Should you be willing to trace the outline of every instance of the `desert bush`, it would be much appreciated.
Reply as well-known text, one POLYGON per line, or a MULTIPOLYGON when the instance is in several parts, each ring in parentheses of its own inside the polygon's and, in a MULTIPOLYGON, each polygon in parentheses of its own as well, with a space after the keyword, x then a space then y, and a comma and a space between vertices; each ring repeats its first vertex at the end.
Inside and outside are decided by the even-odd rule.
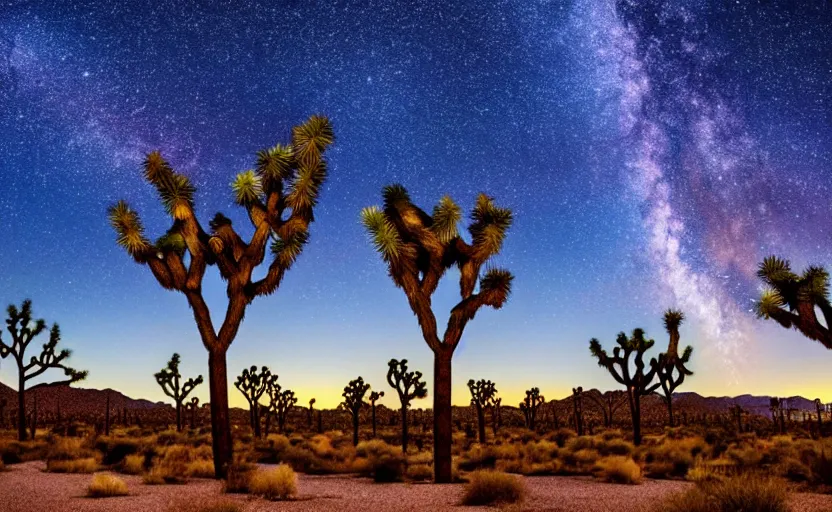
POLYGON ((81 439, 55 436, 51 441, 46 451, 46 456, 47 460, 71 460, 91 457, 90 451, 83 448, 81 439))
POLYGON ((186 470, 186 474, 188 477, 203 478, 215 478, 215 469, 213 461, 209 460, 200 459, 188 463, 186 470))
MULTIPOLYGON (((473 471, 481 469, 491 469, 495 468, 498 458, 493 448, 476 444, 469 450, 463 454, 458 463, 459 469, 465 471, 473 471)), ((511 446, 509 450, 514 450, 511 446)))
POLYGON ((388 483, 402 480, 405 472, 404 461, 404 457, 399 448, 391 446, 379 439, 368 441, 363 441, 356 446, 356 455, 360 458, 356 460, 358 471, 367 476, 372 476, 375 482, 382 483, 388 483), (361 458, 366 459, 366 465, 360 461, 361 458))
POLYGON ((630 457, 624 456, 610 456, 601 459, 597 462, 598 476, 607 482, 625 484, 638 484, 641 480, 641 469, 637 463, 630 457))
POLYGON ((144 471, 144 467, 145 457, 142 455, 127 455, 122 461, 120 468, 120 472, 132 475, 138 475, 144 471))
POLYGON ((406 475, 408 480, 415 481, 430 481, 433 477, 433 470, 431 466, 426 464, 412 464, 407 467, 406 475))
POLYGON ((496 471, 486 470, 474 471, 469 476, 469 481, 465 488, 462 504, 475 506, 514 503, 522 501, 525 491, 522 481, 517 477, 496 471))
POLYGON ((176 432, 175 430, 167 430, 157 434, 155 437, 154 444, 161 446, 168 446, 180 444, 184 444, 187 442, 187 438, 185 434, 176 432))
POLYGON ((106 474, 95 474, 87 489, 87 496, 94 498, 101 498, 121 496, 125 496, 129 493, 126 483, 122 480, 114 476, 106 474))
POLYGON ((126 456, 136 454, 139 450, 139 444, 136 440, 125 438, 115 438, 99 437, 94 444, 95 449, 101 453, 103 457, 102 463, 106 465, 113 465, 121 463, 126 456))
POLYGON ((34 460, 43 459, 48 448, 48 444, 41 440, 20 442, 16 441, 6 441, 0 440, 0 459, 5 464, 14 464, 34 460))
POLYGON ((47 472, 58 473, 93 473, 98 470, 99 465, 95 458, 89 457, 91 458, 86 458, 70 460, 52 459, 48 460, 46 466, 47 472))
POLYGON ((249 491, 253 494, 260 496, 270 501, 283 500, 289 499, 297 494, 297 477, 293 469, 289 466, 285 464, 280 464, 276 468, 264 471, 260 470, 254 472, 251 476, 249 482, 249 491))
POLYGON ((657 508, 662 512, 785 512, 789 510, 787 503, 788 491, 783 481, 749 473, 715 482, 701 483, 694 488, 684 493, 670 497, 657 508))
POLYGON ((192 447, 177 445, 167 447, 159 458, 153 465, 148 473, 144 475, 143 482, 148 485, 171 484, 182 484, 186 482, 188 476, 189 465, 197 460, 192 447))
POLYGON ((248 493, 251 476, 256 471, 256 466, 238 458, 228 468, 226 480, 223 487, 223 492, 228 493, 248 493))

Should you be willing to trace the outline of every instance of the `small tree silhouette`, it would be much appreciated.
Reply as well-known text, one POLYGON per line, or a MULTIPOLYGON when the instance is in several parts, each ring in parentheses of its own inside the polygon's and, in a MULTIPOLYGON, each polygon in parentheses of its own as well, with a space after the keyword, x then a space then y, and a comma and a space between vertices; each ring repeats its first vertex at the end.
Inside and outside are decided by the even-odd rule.
POLYGON ((182 404, 195 387, 203 383, 203 378, 201 374, 195 379, 189 379, 182 385, 181 380, 182 376, 179 372, 179 366, 181 359, 179 354, 174 353, 166 368, 159 371, 154 376, 158 384, 163 390, 164 393, 175 401, 177 431, 182 432, 182 419, 181 414, 182 408, 182 404))
POLYGON ((285 274, 300 255, 309 237, 309 229, 320 190, 327 176, 327 165, 322 154, 335 139, 329 119, 313 115, 304 123, 293 128, 291 145, 280 145, 258 152, 255 169, 239 173, 232 184, 235 201, 245 209, 253 228, 252 237, 246 242, 232 226, 232 221, 220 213, 216 214, 206 230, 196 217, 194 206, 195 187, 187 176, 175 172, 159 152, 150 152, 144 163, 144 177, 157 191, 160 201, 172 219, 171 228, 154 243, 147 238, 139 214, 121 200, 109 209, 109 219, 118 237, 117 241, 137 263, 147 266, 163 288, 183 292, 191 308, 203 343, 209 355, 209 378, 213 452, 216 478, 224 478, 232 458, 233 447, 228 401, 227 351, 236 337, 248 306, 255 298, 270 295, 278 289, 285 274), (207 267, 217 265, 220 277, 226 282, 227 307, 218 330, 203 295, 203 280, 207 267), (265 260, 270 245, 271 260, 264 276, 258 280, 254 277, 265 260))
POLYGON ((684 319, 684 314, 677 310, 667 310, 664 315, 664 324, 669 336, 668 352, 660 353, 657 359, 651 359, 650 363, 658 378, 663 393, 662 397, 668 409, 669 424, 671 427, 675 426, 673 407, 673 393, 684 381, 686 377, 694 374, 686 366, 690 359, 693 350, 692 346, 687 346, 681 356, 677 355, 680 337, 679 328, 684 319))
POLYGON ((583 416, 583 388, 579 386, 579 387, 573 389, 573 405, 575 426, 578 437, 584 435, 583 416))
POLYGON ((384 391, 378 392, 372 391, 368 399, 371 405, 372 417, 372 437, 375 438, 376 436, 376 402, 384 396, 384 391))
POLYGON ((199 398, 193 396, 189 403, 186 404, 186 408, 190 413, 190 427, 192 430, 196 428, 196 416, 198 411, 199 405, 199 398))
POLYGON ((299 401, 295 396, 295 392, 289 389, 283 390, 281 386, 277 383, 277 376, 275 375, 273 380, 269 384, 267 391, 270 398, 269 410, 277 419, 279 432, 282 433, 285 431, 285 427, 288 411, 299 401))
POLYGON ((476 382, 470 378, 467 385, 472 396, 471 403, 475 408, 478 421, 478 425, 479 443, 486 444, 485 412, 485 408, 491 406, 497 393, 497 389, 492 381, 482 379, 476 382))
POLYGON ((412 371, 408 372, 407 360, 403 359, 399 361, 395 359, 391 359, 388 364, 387 383, 397 391, 401 405, 402 439, 402 451, 407 454, 408 438, 408 409, 412 400, 425 398, 427 394, 426 382, 422 381, 422 373, 419 371, 412 371))
POLYGON ((309 406, 307 412, 307 427, 310 431, 312 428, 313 417, 314 409, 314 405, 316 401, 316 399, 315 398, 311 398, 309 402, 309 406))
POLYGON ((519 406, 524 415, 524 419, 526 427, 531 430, 534 431, 536 427, 536 420, 538 408, 545 402, 544 396, 540 395, 540 391, 538 387, 534 387, 526 391, 526 396, 519 406))
POLYGON ((243 369, 242 373, 238 376, 234 384, 237 389, 244 395, 249 405, 250 417, 250 424, 256 438, 261 438, 260 417, 260 406, 259 401, 270 385, 277 380, 277 375, 271 373, 270 369, 266 366, 262 366, 258 374, 256 366, 252 365, 249 369, 243 369))
POLYGON ((656 370, 652 368, 645 373, 644 353, 654 345, 654 340, 645 338, 645 334, 642 329, 636 328, 629 339, 624 332, 619 333, 616 341, 618 346, 614 348, 612 357, 602 348, 599 341, 594 338, 590 340, 590 353, 598 359, 598 364, 609 372, 615 380, 626 387, 632 420, 633 436, 635 445, 641 445, 641 431, 640 400, 642 396, 651 394, 659 387, 660 383, 652 383, 655 376, 656 370), (634 356, 632 364, 630 356, 634 356))
POLYGON ((12 304, 7 309, 8 317, 6 321, 7 329, 11 337, 11 344, 6 344, 2 339, 2 331, 0 331, 0 358, 5 358, 11 355, 15 360, 18 371, 18 406, 17 417, 19 441, 25 441, 27 436, 26 427, 26 406, 25 402, 26 382, 41 375, 50 369, 61 369, 68 378, 52 384, 69 384, 85 379, 88 371, 78 371, 66 365, 65 361, 71 356, 70 350, 64 349, 56 353, 57 346, 60 341, 60 329, 57 323, 53 324, 49 332, 49 339, 37 357, 33 356, 26 362, 26 351, 32 340, 46 330, 46 322, 42 319, 32 320, 31 300, 23 300, 20 310, 12 304))
POLYGON ((492 415, 492 428, 494 436, 497 436, 498 431, 502 424, 502 410, 501 406, 502 402, 502 398, 496 398, 496 396, 493 400, 492 415))
POLYGON ((351 413, 353 425, 353 442, 356 447, 359 439, 359 417, 360 411, 364 403, 364 396, 370 388, 370 384, 365 384, 362 377, 358 377, 350 382, 344 389, 342 395, 344 399, 343 405, 345 409, 351 413))
POLYGON ((451 399, 452 381, 452 357, 467 324, 484 305, 499 310, 509 298, 513 277, 508 270, 493 268, 480 275, 484 265, 501 250, 503 241, 512 221, 511 210, 495 206, 492 198, 484 194, 479 194, 472 212, 468 230, 472 240, 470 245, 459 236, 458 225, 461 219, 461 209, 447 196, 443 197, 430 215, 412 203, 407 190, 402 185, 390 185, 383 189, 384 208, 370 207, 362 210, 362 219, 375 247, 388 267, 388 272, 396 286, 403 290, 420 326, 423 337, 434 354, 434 480, 438 483, 450 483, 452 479, 452 440, 453 428, 451 399), (460 274, 459 286, 460 300, 452 309, 444 333, 440 335, 430 300, 443 276, 450 267, 458 267, 460 274))

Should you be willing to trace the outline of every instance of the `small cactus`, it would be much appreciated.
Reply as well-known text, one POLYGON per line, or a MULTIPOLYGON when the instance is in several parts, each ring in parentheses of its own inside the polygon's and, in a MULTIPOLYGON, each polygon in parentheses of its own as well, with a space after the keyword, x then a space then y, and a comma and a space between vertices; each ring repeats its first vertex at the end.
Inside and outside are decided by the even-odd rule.
POLYGON ((183 384, 181 384, 182 375, 179 372, 179 366, 181 359, 178 353, 174 353, 166 368, 156 373, 154 377, 164 393, 175 401, 176 415, 177 431, 182 432, 182 421, 181 414, 183 402, 195 387, 203 383, 203 378, 200 374, 196 379, 190 378, 183 384))
POLYGON ((364 397, 370 388, 370 384, 365 384, 363 377, 359 377, 351 381, 344 389, 342 395, 344 399, 342 406, 351 413, 353 424, 353 443, 357 447, 359 436, 359 417, 360 411, 364 404, 364 397))

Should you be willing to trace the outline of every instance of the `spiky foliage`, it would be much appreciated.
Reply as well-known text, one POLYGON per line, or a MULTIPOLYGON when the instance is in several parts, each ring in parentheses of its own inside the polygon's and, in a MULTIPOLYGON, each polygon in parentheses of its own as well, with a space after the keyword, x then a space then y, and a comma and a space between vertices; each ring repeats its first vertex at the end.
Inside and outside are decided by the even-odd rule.
POLYGON ((408 363, 406 359, 398 360, 392 359, 388 362, 387 383, 396 390, 401 404, 402 446, 403 453, 407 453, 408 439, 408 409, 413 399, 424 399, 427 395, 426 383, 422 379, 422 372, 418 371, 408 371, 408 363))
POLYGON ((531 430, 535 430, 538 408, 545 403, 545 397, 540 394, 540 390, 538 387, 534 387, 526 391, 524 400, 519 405, 519 407, 523 413, 526 427, 531 430))
POLYGON ((380 254, 395 285, 403 290, 420 326, 424 339, 434 354, 434 456, 435 482, 450 483, 452 474, 451 457, 452 431, 451 396, 451 359, 467 324, 483 306, 500 309, 510 296, 513 277, 507 270, 493 268, 482 273, 484 265, 499 252, 512 221, 512 211, 495 205, 491 197, 480 193, 471 214, 468 229, 470 243, 463 240, 457 227, 461 217, 461 209, 447 195, 441 199, 430 215, 414 204, 404 186, 393 184, 382 189, 383 205, 365 208, 360 215, 374 247, 380 254), (460 302, 452 308, 445 332, 440 334, 431 304, 431 298, 445 272, 453 266, 459 269, 460 302))
POLYGON ((196 418, 199 407, 199 397, 192 397, 190 401, 186 405, 186 410, 190 412, 190 428, 193 430, 196 426, 196 418))
POLYGON ((33 320, 31 300, 26 299, 19 309, 14 305, 8 306, 6 324, 11 340, 10 345, 2 339, 2 330, 0 330, 0 358, 4 359, 10 356, 14 359, 18 370, 18 436, 20 441, 26 440, 26 414, 25 401, 26 383, 52 369, 61 369, 67 378, 54 384, 69 384, 85 379, 89 372, 76 370, 66 365, 66 361, 72 355, 69 349, 56 350, 61 338, 60 329, 56 322, 49 330, 49 339, 42 347, 40 354, 26 361, 26 351, 32 341, 47 330, 46 320, 40 319, 33 320))
POLYGON ((181 414, 183 402, 195 387, 203 383, 203 379, 202 375, 198 375, 196 379, 191 378, 183 383, 181 381, 182 377, 179 371, 179 366, 182 358, 175 352, 165 368, 154 374, 157 383, 162 389, 165 394, 174 400, 176 409, 177 431, 182 432, 182 419, 181 414))
POLYGON ((818 266, 809 266, 800 276, 791 270, 789 261, 775 256, 769 256, 760 264, 757 274, 767 286, 756 305, 757 315, 765 319, 773 319, 785 328, 794 328, 810 339, 820 342, 826 349, 832 349, 832 331, 830 327, 832 320, 832 306, 829 299, 829 274, 825 268, 818 266), (819 319, 816 310, 820 310, 823 320, 819 319))
POLYGON ((369 400, 371 406, 372 418, 372 435, 374 439, 377 433, 376 426, 376 405, 377 401, 384 396, 384 391, 378 392, 372 391, 369 396, 368 400, 369 400))
POLYGON ((599 366, 606 369, 617 382, 625 386, 628 398, 632 420, 634 444, 641 445, 640 402, 641 396, 651 394, 659 387, 660 383, 654 383, 656 368, 651 366, 648 370, 644 360, 644 353, 654 345, 654 340, 646 338, 643 329, 637 328, 632 331, 632 335, 628 338, 624 331, 618 334, 612 357, 602 348, 600 342, 594 338, 590 340, 590 352, 598 361, 599 366))
POLYGON ((580 436, 584 435, 583 416, 583 389, 581 386, 572 389, 573 407, 576 433, 580 436))
POLYGON ((360 411, 364 404, 364 398, 367 392, 370 388, 370 384, 365 384, 363 377, 359 377, 351 381, 344 389, 342 395, 344 400, 341 406, 351 414, 353 423, 353 443, 357 447, 359 436, 359 427, 360 411))
POLYGON ((227 217, 218 212, 205 230, 194 213, 195 188, 188 177, 175 171, 158 151, 150 153, 144 163, 144 178, 154 187, 165 210, 172 218, 171 228, 154 244, 147 238, 139 215, 123 200, 109 208, 109 220, 117 235, 117 241, 136 262, 147 266, 163 288, 183 292, 191 308, 203 343, 209 353, 212 431, 215 471, 217 478, 224 478, 232 458, 232 441, 229 415, 226 352, 236 336, 248 305, 257 297, 274 293, 308 241, 309 226, 314 220, 313 211, 328 173, 324 153, 335 138, 328 118, 316 115, 292 129, 292 143, 263 150, 257 153, 254 169, 239 174, 231 184, 234 200, 246 210, 254 231, 248 241, 244 241, 227 217), (201 286, 208 266, 216 266, 222 279, 226 282, 227 308, 220 325, 215 327, 201 286), (266 260, 271 247, 270 262, 264 272, 259 270, 266 260))
POLYGON ((623 391, 608 391, 603 393, 594 389, 583 394, 583 396, 589 399, 601 411, 605 428, 612 428, 615 414, 622 405, 627 402, 627 394, 623 391))
POLYGON ((256 438, 261 437, 260 416, 260 405, 259 401, 270 386, 276 383, 278 376, 272 373, 268 367, 262 366, 258 372, 257 366, 253 365, 249 368, 244 368, 234 383, 235 387, 243 394, 249 404, 250 420, 250 425, 256 438))
POLYGON ((268 408, 268 412, 277 418, 279 432, 284 432, 287 417, 290 410, 298 401, 293 390, 287 389, 283 390, 281 386, 277 381, 277 374, 268 382, 267 391, 270 401, 268 408))
POLYGON ((475 409, 478 421, 478 426, 479 442, 483 444, 487 443, 485 425, 485 417, 484 412, 486 408, 492 405, 497 393, 497 389, 492 381, 483 379, 476 381, 470 379, 467 384, 472 397, 471 404, 475 409))
POLYGON ((673 393, 684 382, 685 378, 694 374, 685 366, 689 363, 693 350, 692 346, 687 346, 680 357, 678 353, 678 349, 680 337, 679 328, 684 319, 684 314, 678 310, 669 309, 664 314, 664 324, 669 336, 669 343, 667 351, 659 354, 658 358, 651 359, 650 364, 657 376, 663 393, 662 397, 668 409, 669 423, 671 427, 675 426, 673 407, 673 393))

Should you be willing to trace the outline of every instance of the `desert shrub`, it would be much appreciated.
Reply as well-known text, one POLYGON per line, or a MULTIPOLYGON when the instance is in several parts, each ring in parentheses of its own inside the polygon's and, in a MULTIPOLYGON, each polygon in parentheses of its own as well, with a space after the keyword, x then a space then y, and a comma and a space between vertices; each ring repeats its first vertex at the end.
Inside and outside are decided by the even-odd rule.
POLYGON ((404 457, 399 448, 389 445, 383 441, 376 439, 376 440, 360 442, 356 448, 356 454, 359 458, 356 461, 360 473, 373 477, 374 481, 381 483, 393 482, 402 480, 405 472, 404 461, 404 457), (366 459, 366 463, 362 465, 361 458, 366 459))
POLYGON ((469 476, 469 482, 465 488, 462 504, 476 506, 482 505, 505 504, 515 503, 522 500, 525 492, 522 482, 518 477, 499 472, 488 470, 474 471, 469 476))
POLYGON ((122 480, 114 476, 106 474, 95 474, 87 489, 87 496, 94 498, 101 498, 121 496, 125 496, 129 493, 126 483, 122 480))
POLYGON ((308 445, 310 449, 317 457, 326 458, 332 457, 335 452, 330 439, 324 435, 319 434, 314 436, 309 440, 308 445))
POLYGON ((819 457, 816 457, 810 464, 811 471, 815 482, 823 485, 832 486, 832 451, 830 451, 830 455, 827 455, 826 451, 822 451, 819 457))
POLYGON ((433 476, 433 470, 430 465, 424 464, 412 464, 407 467, 406 475, 408 480, 415 481, 428 481, 432 480, 433 476))
POLYGON ((137 475, 143 472, 144 468, 145 456, 136 454, 138 455, 129 455, 125 457, 122 461, 120 469, 122 473, 133 475, 137 475))
POLYGON ((567 442, 571 439, 576 437, 576 433, 569 429, 561 428, 549 436, 551 440, 555 442, 558 446, 562 448, 566 446, 567 442))
POLYGON ((215 478, 215 469, 213 461, 201 459, 188 463, 186 470, 186 474, 188 477, 203 478, 215 478))
POLYGON ((637 463, 630 457, 622 456, 610 456, 601 459, 597 462, 598 474, 604 481, 623 484, 638 484, 641 480, 641 469, 637 463))
POLYGON ((112 465, 121 463, 126 456, 136 454, 139 450, 139 445, 136 440, 125 438, 113 438, 99 437, 94 444, 95 449, 101 453, 103 457, 102 463, 106 465, 112 465))
POLYGON ((98 469, 99 465, 95 458, 89 457, 91 458, 86 458, 70 460, 52 459, 48 460, 46 467, 47 472, 58 473, 93 473, 98 469))
POLYGON ((786 486, 782 481, 759 475, 749 474, 725 479, 717 482, 701 483, 694 488, 684 493, 670 497, 657 509, 662 512, 785 512, 789 510, 787 503, 788 494, 786 486))
POLYGON ((90 452, 82 447, 82 439, 61 437, 56 436, 49 445, 46 451, 46 456, 47 460, 71 460, 91 457, 90 452))
POLYGON ((290 466, 285 464, 281 464, 274 469, 265 471, 256 471, 251 475, 249 483, 249 489, 251 493, 272 501, 289 499, 297 494, 297 476, 290 466))
POLYGON ((602 437, 600 442, 596 443, 596 448, 601 456, 607 456, 612 455, 627 456, 631 456, 634 452, 634 447, 631 443, 619 438, 612 438, 607 440, 602 437))
MULTIPOLYGON (((466 471, 471 471, 488 468, 493 469, 496 465, 498 458, 493 448, 477 444, 463 454, 459 461, 459 469, 466 471)), ((509 445, 508 450, 514 450, 509 445)), ((504 451, 507 448, 501 447, 504 451)))
POLYGON ((547 463, 557 458, 559 451, 557 444, 550 441, 542 440, 535 442, 531 442, 523 446, 522 454, 527 464, 540 464, 547 463))
POLYGON ((20 442, 16 441, 4 441, 0 440, 0 459, 5 464, 13 464, 35 460, 44 458, 48 445, 41 440, 20 442))
POLYGON ((227 473, 226 480, 223 487, 223 492, 228 493, 248 493, 251 477, 257 467, 240 459, 236 459, 229 467, 227 473))
POLYGON ((177 432, 174 430, 167 430, 157 434, 155 438, 155 444, 159 446, 168 446, 187 443, 187 439, 185 435, 177 432))
POLYGON ((146 475, 143 480, 145 484, 152 485, 157 485, 162 483, 169 484, 181 484, 185 483, 188 475, 189 465, 196 460, 192 447, 178 445, 174 445, 167 447, 146 475))
POLYGON ((287 449, 290 445, 290 441, 286 436, 278 434, 270 434, 266 439, 270 449, 277 452, 281 452, 287 449))

